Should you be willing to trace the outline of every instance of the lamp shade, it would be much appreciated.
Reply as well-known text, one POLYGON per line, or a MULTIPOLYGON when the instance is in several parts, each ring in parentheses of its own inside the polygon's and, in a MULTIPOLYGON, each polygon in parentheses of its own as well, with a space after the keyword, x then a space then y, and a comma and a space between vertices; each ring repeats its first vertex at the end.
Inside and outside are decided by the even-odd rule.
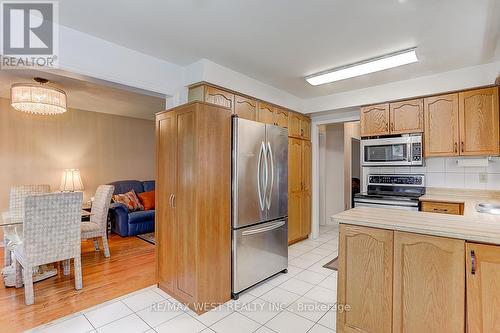
POLYGON ((17 110, 33 114, 44 115, 54 115, 66 112, 66 93, 59 89, 53 87, 36 84, 26 83, 28 84, 14 84, 11 88, 11 105, 17 110))
POLYGON ((66 192, 83 191, 84 189, 79 169, 65 169, 63 172, 61 182, 60 191, 62 192, 66 192))

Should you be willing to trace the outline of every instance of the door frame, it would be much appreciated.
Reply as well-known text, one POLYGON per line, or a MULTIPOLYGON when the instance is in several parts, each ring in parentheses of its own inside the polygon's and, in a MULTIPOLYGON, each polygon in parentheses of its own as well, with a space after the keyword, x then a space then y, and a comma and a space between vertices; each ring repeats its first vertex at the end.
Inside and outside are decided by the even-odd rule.
POLYGON ((310 238, 315 239, 319 237, 320 216, 319 201, 320 195, 319 182, 320 184, 319 175, 319 126, 332 124, 356 121, 360 121, 359 108, 355 107, 350 109, 345 112, 334 113, 326 115, 322 114, 311 116, 311 133, 312 155, 312 194, 311 201, 312 206, 311 227, 311 231, 310 238))

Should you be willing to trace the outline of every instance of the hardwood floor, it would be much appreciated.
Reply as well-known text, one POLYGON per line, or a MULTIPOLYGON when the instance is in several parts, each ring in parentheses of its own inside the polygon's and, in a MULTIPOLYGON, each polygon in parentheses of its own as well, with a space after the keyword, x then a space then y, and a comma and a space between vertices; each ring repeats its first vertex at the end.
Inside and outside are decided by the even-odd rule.
MULTIPOLYGON (((0 288, 0 332, 18 332, 35 327, 53 320, 143 288, 156 284, 155 273, 155 246, 135 237, 123 238, 117 235, 112 235, 109 239, 111 258, 105 258, 102 251, 95 253, 92 241, 82 241, 82 248, 83 289, 77 292, 74 288, 73 268, 70 278, 63 276, 61 270, 58 276, 34 284, 35 304, 30 306, 24 305, 24 288, 5 288, 2 281, 0 288)), ((0 248, 0 258, 3 258, 3 248, 0 248)))

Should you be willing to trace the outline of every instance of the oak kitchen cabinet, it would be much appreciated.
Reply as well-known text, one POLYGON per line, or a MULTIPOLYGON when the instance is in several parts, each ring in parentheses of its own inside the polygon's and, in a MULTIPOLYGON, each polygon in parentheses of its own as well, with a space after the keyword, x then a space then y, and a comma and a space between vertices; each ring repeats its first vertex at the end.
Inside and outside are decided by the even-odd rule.
POLYGON ((389 333, 392 329, 392 310, 393 250, 393 231, 340 224, 339 241, 339 259, 337 304, 350 306, 352 310, 348 311, 337 311, 337 333, 389 333))
POLYGON ((350 311, 337 311, 337 333, 379 332, 405 333, 436 332, 500 333, 500 322, 498 318, 500 311, 500 245, 483 244, 457 239, 352 225, 341 223, 339 242, 338 305, 350 304, 350 311))
POLYGON ((293 112, 290 112, 288 117, 289 123, 288 127, 289 131, 289 136, 291 137, 309 140, 311 139, 311 122, 310 118, 301 114, 293 112))
POLYGON ((492 87, 467 91, 451 94, 426 98, 424 102, 426 129, 424 134, 425 148, 424 152, 426 157, 439 156, 475 156, 496 155, 500 154, 499 115, 498 87, 492 87))
POLYGON ((239 95, 235 95, 234 104, 234 113, 241 118, 250 120, 255 121, 257 120, 257 101, 253 99, 245 97, 239 95))
POLYGON ((231 236, 229 231, 231 227, 230 216, 231 192, 231 109, 201 102, 193 102, 156 115, 157 194, 155 227, 157 240, 157 275, 159 287, 181 302, 186 304, 197 313, 202 313, 211 309, 201 306, 227 302, 231 297, 231 236))
POLYGON ((467 291, 467 333, 482 333, 486 332, 493 333, 500 333, 500 323, 499 319, 500 307, 500 246, 487 245, 472 243, 467 243, 466 283, 467 291))
POLYGON ((289 193, 288 208, 289 224, 288 229, 289 235, 288 240, 290 244, 298 241, 307 238, 310 232, 311 216, 311 142, 295 138, 289 138, 288 159, 288 181, 289 193))
POLYGON ((465 258, 464 251, 466 241, 454 239, 394 231, 394 238, 393 332, 417 333, 426 332, 434 332, 463 333, 465 329, 465 258))
POLYGON ((448 202, 426 201, 425 200, 420 202, 421 209, 420 210, 424 212, 440 213, 445 214, 459 215, 463 215, 464 209, 464 203, 448 202))
POLYGON ((405 101, 361 107, 360 114, 361 137, 373 136, 379 136, 393 134, 399 134, 420 133, 424 131, 423 99, 414 99, 405 101))
POLYGON ((257 121, 268 124, 274 125, 275 123, 275 107, 272 105, 268 103, 264 102, 258 102, 257 115, 257 121))

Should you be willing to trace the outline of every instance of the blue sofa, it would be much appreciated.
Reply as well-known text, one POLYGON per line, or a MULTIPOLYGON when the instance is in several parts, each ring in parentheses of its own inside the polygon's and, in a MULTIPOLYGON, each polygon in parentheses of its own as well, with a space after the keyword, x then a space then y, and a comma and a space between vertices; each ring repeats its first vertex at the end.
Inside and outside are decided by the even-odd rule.
MULTIPOLYGON (((118 234, 123 237, 130 236, 152 232, 154 231, 154 226, 155 210, 129 212, 127 207, 125 205, 118 203, 111 203, 110 210, 111 227, 113 232, 118 234)), ((148 181, 126 180, 124 181, 119 181, 108 184, 115 186, 114 194, 123 194, 133 189, 138 194, 143 192, 147 192, 155 190, 155 181, 148 181)))

